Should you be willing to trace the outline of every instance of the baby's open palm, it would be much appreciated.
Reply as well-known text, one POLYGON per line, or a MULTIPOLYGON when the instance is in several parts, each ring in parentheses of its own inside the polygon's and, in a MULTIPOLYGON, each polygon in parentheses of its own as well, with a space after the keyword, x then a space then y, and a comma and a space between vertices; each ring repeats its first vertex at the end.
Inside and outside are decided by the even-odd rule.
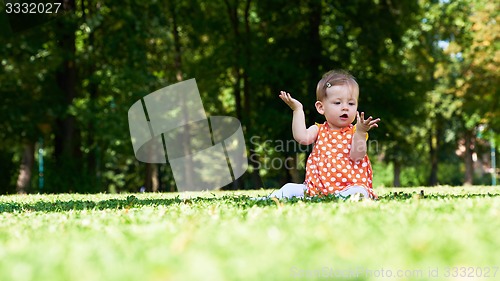
POLYGON ((290 94, 284 91, 281 91, 279 97, 293 110, 302 109, 303 106, 302 105, 299 101, 293 98, 292 98, 290 94))
POLYGON ((367 132, 371 129, 375 127, 378 127, 378 124, 376 123, 380 122, 380 118, 375 119, 371 116, 366 119, 364 119, 365 115, 364 116, 364 112, 361 112, 361 115, 358 111, 357 114, 357 121, 356 126, 358 130, 363 132, 367 132))

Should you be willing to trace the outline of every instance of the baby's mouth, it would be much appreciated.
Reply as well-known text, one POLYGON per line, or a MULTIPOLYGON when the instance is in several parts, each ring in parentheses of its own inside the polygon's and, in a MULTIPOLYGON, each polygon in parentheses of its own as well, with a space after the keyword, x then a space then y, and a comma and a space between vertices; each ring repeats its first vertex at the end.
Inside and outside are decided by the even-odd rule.
POLYGON ((340 118, 345 119, 349 118, 348 117, 348 114, 342 114, 340 117, 340 118))

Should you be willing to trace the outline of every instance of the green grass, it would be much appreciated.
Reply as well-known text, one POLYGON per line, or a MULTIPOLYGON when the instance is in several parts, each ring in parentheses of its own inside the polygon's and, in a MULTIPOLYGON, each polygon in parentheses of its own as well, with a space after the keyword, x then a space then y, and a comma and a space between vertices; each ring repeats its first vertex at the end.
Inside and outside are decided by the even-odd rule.
POLYGON ((0 280, 253 280, 498 280, 500 276, 500 231, 500 187, 440 187, 408 189, 379 189, 380 201, 339 201, 328 197, 322 200, 258 201, 249 200, 248 196, 264 195, 269 191, 237 192, 214 192, 183 194, 162 194, 80 195, 76 194, 8 196, 0 196, 0 280), (464 278, 460 275, 477 276, 488 273, 489 277, 464 278), (421 189, 425 189, 425 197, 418 195, 421 189), (400 277, 396 274, 407 274, 413 277, 400 277))

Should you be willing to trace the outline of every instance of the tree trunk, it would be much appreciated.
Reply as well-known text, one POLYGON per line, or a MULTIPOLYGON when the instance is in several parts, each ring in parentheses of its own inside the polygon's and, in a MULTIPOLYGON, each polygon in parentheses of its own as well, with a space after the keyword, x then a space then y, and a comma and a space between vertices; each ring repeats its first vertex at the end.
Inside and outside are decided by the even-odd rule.
POLYGON ((393 187, 400 187, 401 185, 400 179, 401 169, 401 164, 399 161, 395 160, 393 162, 393 187))
MULTIPOLYGON (((94 117, 97 110, 96 106, 96 102, 98 98, 98 85, 93 78, 89 80, 88 91, 90 96, 89 103, 89 111, 92 113, 87 125, 87 137, 86 144, 89 149, 87 157, 87 165, 86 173, 93 190, 101 191, 98 177, 99 166, 98 168, 97 157, 98 149, 95 138, 96 122, 95 117, 94 117)), ((87 15, 85 11, 88 9, 90 18, 94 13, 93 5, 84 6, 89 1, 81 1, 81 8, 84 20, 87 20, 87 15)), ((87 70, 87 77, 92 77, 96 71, 96 63, 93 59, 87 70)), ((95 48, 95 30, 93 29, 88 38, 88 45, 95 48)))
POLYGON ((31 142, 24 144, 23 149, 23 154, 19 171, 19 174, 16 185, 16 192, 19 194, 26 194, 28 191, 30 186, 34 161, 34 156, 35 144, 31 142))
MULTIPOLYGON (((76 125, 75 117, 70 115, 66 112, 56 120, 57 125, 57 129, 55 133, 55 145, 54 149, 57 166, 60 167, 59 174, 62 178, 66 188, 71 188, 70 184, 65 181, 74 176, 74 174, 81 171, 82 156, 80 149, 81 140, 79 131, 76 125)), ((64 96, 64 107, 66 111, 71 106, 74 99, 77 95, 77 73, 75 61, 75 41, 74 24, 64 20, 59 28, 60 31, 58 43, 64 58, 61 66, 56 75, 59 88, 64 96)), ((69 13, 75 9, 75 0, 65 0, 63 3, 63 10, 69 13)))
MULTIPOLYGON (((236 107, 236 114, 242 125, 246 134, 252 133, 251 100, 251 82, 249 78, 249 74, 251 70, 251 34, 249 18, 250 16, 249 12, 250 10, 251 0, 245 1, 244 12, 244 37, 242 37, 239 26, 240 22, 238 15, 238 6, 240 2, 236 1, 233 6, 228 0, 224 0, 226 5, 234 36, 234 58, 235 62, 233 66, 233 73, 235 77, 234 92, 236 107)), ((249 161, 253 169, 250 178, 254 188, 262 187, 263 183, 260 173, 258 161, 249 161)), ((244 189, 242 180, 237 180, 229 187, 233 189, 244 189)), ((255 153, 252 142, 249 145, 249 157, 255 153)))
MULTIPOLYGON (((170 13, 172 17, 172 32, 174 40, 174 67, 176 74, 176 79, 179 83, 183 80, 182 65, 182 58, 181 45, 177 15, 175 4, 171 1, 169 1, 169 5, 170 13)), ((185 184, 194 190, 198 188, 194 186, 194 182, 192 176, 190 176, 194 174, 194 165, 192 157, 188 156, 192 153, 189 148, 190 144, 190 126, 184 126, 183 137, 184 141, 183 144, 184 155, 187 156, 183 162, 184 164, 184 176, 185 184)), ((188 119, 188 108, 184 99, 182 101, 182 112, 186 123, 188 119)))
POLYGON ((472 185, 473 183, 474 172, 473 159, 472 154, 473 156, 473 133, 471 130, 467 130, 465 134, 465 151, 464 155, 465 165, 465 170, 464 185, 472 185))
MULTIPOLYGON (((241 121, 246 123, 247 128, 246 132, 251 134, 253 126, 253 119, 251 115, 252 110, 252 106, 251 101, 252 101, 251 92, 251 82, 249 78, 249 74, 251 71, 252 66, 251 64, 252 60, 251 45, 251 35, 250 24, 249 20, 250 16, 249 12, 250 10, 251 0, 247 0, 245 4, 244 16, 245 34, 244 40, 242 41, 244 49, 243 81, 244 111, 245 112, 244 117, 241 121)), ((260 170, 257 164, 252 161, 253 169, 252 176, 251 176, 253 187, 262 187, 263 183, 262 179, 260 175, 260 170)), ((240 181, 235 181, 235 189, 243 189, 243 183, 240 181)), ((250 142, 250 150, 254 152, 254 145, 250 142)))
POLYGON ((430 154, 431 168, 428 184, 430 186, 436 186, 438 183, 438 167, 439 161, 438 156, 439 148, 439 139, 440 133, 439 127, 437 124, 436 128, 435 133, 431 130, 431 133, 429 137, 430 154))
POLYGON ((159 181, 158 164, 148 163, 146 165, 146 170, 145 187, 146 191, 153 192, 158 192, 159 188, 159 181))
POLYGON ((229 1, 225 0, 227 11, 231 24, 233 30, 234 38, 233 42, 234 50, 234 57, 233 74, 235 78, 235 81, 233 85, 233 90, 235 98, 236 116, 243 123, 243 109, 241 91, 241 82, 242 78, 241 71, 241 39, 239 27, 238 8, 238 1, 233 7, 229 1))
MULTIPOLYGON (((84 141, 85 145, 88 149, 88 153, 85 155, 86 159, 84 172, 85 176, 89 181, 92 191, 102 191, 100 181, 100 171, 98 155, 98 150, 99 148, 96 142, 96 137, 95 133, 96 129, 96 122, 95 115, 98 109, 96 104, 99 97, 99 86, 95 79, 92 79, 96 72, 96 63, 99 59, 94 52, 90 52, 88 61, 82 64, 88 66, 82 70, 83 75, 90 78, 86 89, 89 94, 89 111, 93 114, 88 118, 87 129, 87 137, 84 141)), ((82 17, 85 22, 88 18, 92 18, 95 13, 95 6, 87 1, 80 1, 80 8, 82 12, 82 17)), ((87 45, 96 50, 98 49, 95 42, 96 29, 93 29, 89 34, 87 45)))
POLYGON ((285 167, 288 171, 290 176, 293 183, 300 183, 304 182, 304 179, 300 174, 297 168, 298 163, 297 159, 298 154, 294 153, 286 159, 285 163, 285 167))

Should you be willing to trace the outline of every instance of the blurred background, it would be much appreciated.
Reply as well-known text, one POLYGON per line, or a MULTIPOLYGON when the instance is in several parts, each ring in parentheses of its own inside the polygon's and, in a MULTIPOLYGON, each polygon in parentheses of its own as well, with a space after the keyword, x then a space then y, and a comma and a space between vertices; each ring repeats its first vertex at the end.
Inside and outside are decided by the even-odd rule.
POLYGON ((15 14, 3 1, 0 14, 0 194, 25 193, 175 191, 176 187, 169 165, 146 164, 135 160, 128 127, 127 112, 132 104, 153 91, 184 80, 196 78, 207 114, 234 116, 241 121, 247 141, 249 168, 245 176, 224 189, 278 188, 285 182, 302 182, 304 177, 304 162, 312 147, 297 146, 291 135, 291 110, 278 98, 279 90, 286 90, 303 103, 308 125, 325 121, 314 109, 316 84, 326 70, 342 68, 350 71, 357 79, 360 86, 359 110, 382 119, 380 127, 370 132, 369 153, 374 171, 374 188, 385 186, 484 185, 496 184, 498 152, 494 145, 500 143, 499 40, 500 2, 487 0, 418 1, 364 0, 347 1, 333 0, 214 0, 206 1, 184 0, 106 0, 63 0, 58 13, 15 14))

